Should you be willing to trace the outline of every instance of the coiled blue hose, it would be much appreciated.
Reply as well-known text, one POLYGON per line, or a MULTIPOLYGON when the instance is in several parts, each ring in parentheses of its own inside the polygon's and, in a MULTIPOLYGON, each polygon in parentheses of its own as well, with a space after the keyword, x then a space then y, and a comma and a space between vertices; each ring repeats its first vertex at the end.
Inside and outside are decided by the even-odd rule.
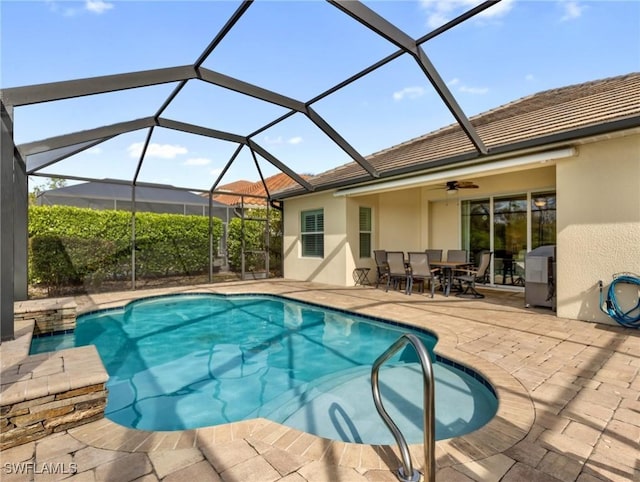
POLYGON ((615 275, 608 289, 606 303, 603 299, 603 283, 599 280, 600 292, 600 309, 622 326, 633 328, 640 328, 640 295, 639 295, 637 304, 631 309, 624 311, 620 306, 616 297, 616 284, 623 283, 635 285, 640 288, 640 277, 626 273, 615 275))

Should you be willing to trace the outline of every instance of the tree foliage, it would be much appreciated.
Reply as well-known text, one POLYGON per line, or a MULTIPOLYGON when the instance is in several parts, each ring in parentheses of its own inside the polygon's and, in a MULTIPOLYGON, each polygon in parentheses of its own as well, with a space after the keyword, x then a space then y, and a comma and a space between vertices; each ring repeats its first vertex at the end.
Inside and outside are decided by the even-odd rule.
POLYGON ((38 196, 43 192, 49 190, 61 188, 67 186, 67 180, 62 178, 57 178, 47 178, 47 181, 42 185, 38 185, 34 186, 32 190, 28 196, 30 205, 35 205, 38 196))
MULTIPOLYGON (((229 263, 232 270, 241 271, 242 240, 244 236, 245 248, 245 271, 250 272, 263 271, 265 266, 264 252, 266 251, 266 241, 265 222, 261 220, 266 218, 268 210, 258 208, 246 210, 244 224, 240 218, 234 218, 229 222, 228 233, 228 249, 229 263)), ((269 263, 270 271, 276 275, 281 275, 281 248, 282 242, 281 219, 281 213, 272 208, 269 212, 269 263)))

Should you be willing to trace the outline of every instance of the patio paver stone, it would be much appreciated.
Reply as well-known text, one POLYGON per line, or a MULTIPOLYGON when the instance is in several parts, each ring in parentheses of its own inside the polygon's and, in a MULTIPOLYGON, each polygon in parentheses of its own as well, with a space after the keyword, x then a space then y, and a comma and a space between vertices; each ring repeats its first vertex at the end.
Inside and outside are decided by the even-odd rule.
MULTIPOLYGON (((485 290, 484 300, 461 300, 454 297, 412 295, 361 286, 347 288, 279 279, 83 296, 62 303, 77 305, 79 312, 121 305, 133 299, 151 295, 186 292, 249 293, 265 292, 391 319, 433 331, 439 338, 436 350, 442 355, 473 367, 493 384, 500 399, 498 415, 482 428, 469 435, 436 443, 437 480, 446 482, 498 480, 506 482, 537 481, 565 481, 640 480, 640 418, 640 331, 620 327, 560 319, 547 309, 524 309, 522 294, 485 290)), ((3 480, 60 480, 53 474, 36 474, 33 469, 47 462, 76 472, 63 475, 73 481, 193 481, 380 482, 397 481, 398 452, 396 447, 358 445, 327 440, 262 419, 176 432, 150 432, 127 429, 103 418, 1 451, 3 480), (25 473, 15 473, 21 463, 25 473)), ((64 407, 50 394, 70 390, 69 399, 86 404, 84 387, 98 382, 102 363, 85 348, 27 357, 34 320, 16 322, 16 340, 0 344, 2 372, 2 404, 16 403, 11 410, 27 434, 38 412, 55 411, 64 407), (31 414, 32 395, 43 405, 31 414)), ((422 470, 422 446, 411 445, 414 463, 422 470)))

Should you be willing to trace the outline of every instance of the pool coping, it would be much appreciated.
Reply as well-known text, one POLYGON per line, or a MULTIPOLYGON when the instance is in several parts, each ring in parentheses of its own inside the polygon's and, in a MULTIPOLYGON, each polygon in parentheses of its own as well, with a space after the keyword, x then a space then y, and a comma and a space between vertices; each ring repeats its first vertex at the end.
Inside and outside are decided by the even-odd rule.
MULTIPOLYGON (((360 472, 371 470, 397 470, 399 453, 396 446, 357 444, 326 439, 264 419, 256 419, 191 430, 164 432, 152 432, 126 428, 106 419, 86 425, 70 429, 69 434, 81 441, 97 448, 133 452, 149 452, 176 447, 196 447, 206 452, 218 444, 244 440, 255 446, 260 444, 281 449, 293 456, 300 457, 308 461, 331 461, 337 465, 354 468, 360 472)), ((485 459, 504 452, 524 438, 532 427, 535 418, 533 402, 523 385, 505 370, 481 358, 458 349, 458 337, 453 331, 434 320, 414 317, 423 313, 415 313, 410 305, 402 305, 402 297, 391 301, 399 309, 385 319, 433 333, 439 339, 434 352, 448 359, 470 367, 491 383, 499 400, 497 413, 487 424, 473 432, 460 437, 436 441, 436 462, 438 469, 485 459)), ((303 291, 282 292, 265 289, 277 285, 263 282, 259 294, 280 296, 284 298, 380 319, 380 315, 374 315, 363 308, 336 305, 336 298, 325 303, 306 299, 303 291)), ((246 285, 208 285, 176 290, 161 290, 163 294, 188 293, 247 294, 236 289, 246 289, 246 285)), ((99 310, 122 307, 131 299, 148 298, 145 291, 136 291, 115 302, 101 303, 99 310)), ((423 444, 411 444, 410 449, 415 467, 424 469, 423 444)), ((97 309, 79 308, 78 316, 97 309)))

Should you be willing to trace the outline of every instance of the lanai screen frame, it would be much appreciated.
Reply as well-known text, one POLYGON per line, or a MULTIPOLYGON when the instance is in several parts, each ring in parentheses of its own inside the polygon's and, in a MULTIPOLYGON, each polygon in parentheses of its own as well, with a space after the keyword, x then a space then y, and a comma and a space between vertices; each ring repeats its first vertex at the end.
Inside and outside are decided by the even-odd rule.
MULTIPOLYGON (((118 135, 142 129, 149 129, 133 178, 125 182, 133 187, 146 185, 137 180, 156 126, 236 143, 237 148, 207 193, 211 199, 223 177, 243 149, 249 149, 266 192, 268 201, 272 200, 258 163, 256 153, 298 183, 305 192, 313 192, 317 188, 254 140, 261 133, 297 113, 303 114, 331 140, 365 170, 370 181, 390 176, 394 173, 381 174, 325 120, 312 108, 314 104, 405 54, 412 57, 474 147, 474 157, 485 157, 489 152, 459 104, 422 48, 423 44, 496 4, 502 0, 485 1, 422 37, 415 39, 357 0, 326 0, 333 6, 398 48, 395 52, 306 102, 292 98, 202 67, 203 63, 251 6, 254 0, 244 0, 193 64, 166 68, 4 89, 0 90, 1 125, 0 174, 0 341, 14 339, 14 301, 27 300, 28 200, 28 176, 56 177, 82 181, 101 181, 93 178, 38 172, 59 161, 97 145, 118 135), (14 141, 14 108, 22 106, 155 85, 179 82, 159 109, 151 116, 18 145, 14 141), (162 117, 163 113, 189 81, 203 81, 288 109, 287 113, 249 134, 239 134, 212 129, 162 117)), ((203 190, 186 188, 195 192, 203 190)))

